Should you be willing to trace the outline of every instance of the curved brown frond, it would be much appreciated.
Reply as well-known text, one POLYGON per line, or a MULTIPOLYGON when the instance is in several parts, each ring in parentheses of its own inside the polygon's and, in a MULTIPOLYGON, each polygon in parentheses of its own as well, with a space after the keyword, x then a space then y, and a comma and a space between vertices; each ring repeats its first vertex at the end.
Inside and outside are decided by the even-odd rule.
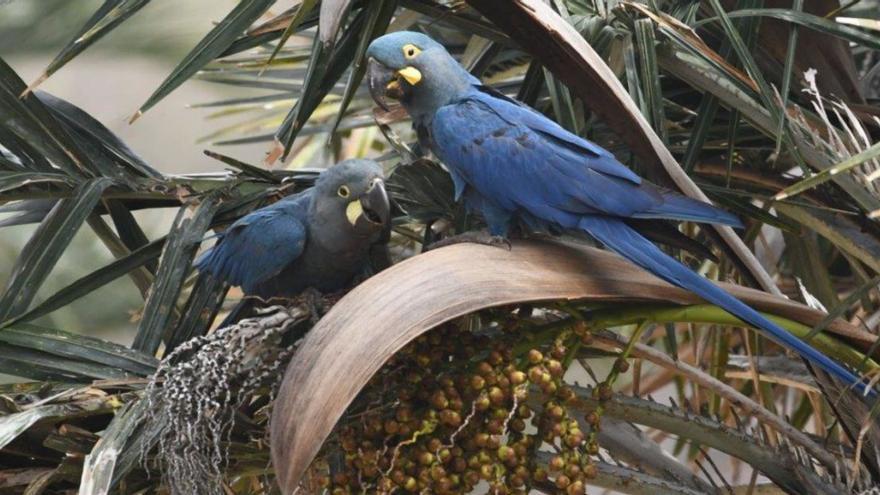
MULTIPOLYGON (((483 309, 507 304, 558 300, 625 301, 689 304, 701 301, 696 296, 667 284, 611 253, 593 248, 559 242, 522 241, 514 243, 511 250, 474 244, 458 244, 411 258, 373 277, 353 290, 335 305, 305 338, 287 370, 276 403, 271 426, 273 463, 283 492, 292 493, 310 463, 344 411, 373 374, 396 352, 419 335, 444 322, 483 309)), ((823 319, 824 314, 792 301, 736 285, 724 284, 724 288, 755 308, 813 326, 823 319)), ((872 337, 842 321, 837 321, 828 329, 851 339, 868 342, 872 337)))

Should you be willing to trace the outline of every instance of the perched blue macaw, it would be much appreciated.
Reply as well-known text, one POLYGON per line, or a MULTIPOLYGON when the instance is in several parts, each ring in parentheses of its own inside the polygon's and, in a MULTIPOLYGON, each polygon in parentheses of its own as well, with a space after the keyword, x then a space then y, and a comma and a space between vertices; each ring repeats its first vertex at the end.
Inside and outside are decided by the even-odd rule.
POLYGON ((244 216, 219 235, 217 243, 195 262, 196 268, 234 286, 240 286, 245 294, 267 299, 275 297, 293 297, 310 288, 325 293, 340 290, 368 268, 370 248, 379 241, 390 222, 390 209, 380 165, 372 160, 346 160, 322 172, 313 187, 244 216))
POLYGON ((411 117, 422 145, 428 147, 448 167, 454 183, 456 199, 463 197, 467 206, 482 213, 493 236, 505 238, 514 218, 539 231, 578 231, 587 233, 613 251, 668 282, 691 291, 768 334, 771 338, 848 384, 864 390, 864 382, 851 371, 799 339, 665 253, 625 222, 635 219, 659 219, 742 226, 739 220, 729 213, 646 182, 601 147, 571 133, 537 111, 486 86, 468 72, 438 43, 424 34, 413 32, 394 32, 375 39, 368 48, 370 89, 376 102, 387 109, 387 97, 399 100, 411 117))

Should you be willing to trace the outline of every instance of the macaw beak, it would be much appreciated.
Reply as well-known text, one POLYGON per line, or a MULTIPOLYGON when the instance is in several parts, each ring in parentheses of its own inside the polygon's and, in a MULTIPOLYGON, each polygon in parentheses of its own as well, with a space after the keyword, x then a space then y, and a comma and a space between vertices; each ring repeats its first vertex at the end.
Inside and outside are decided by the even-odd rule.
POLYGON ((383 110, 388 111, 390 107, 389 99, 402 100, 410 89, 420 83, 422 79, 422 74, 417 68, 409 66, 394 71, 372 57, 368 61, 368 82, 372 98, 383 110))
POLYGON ((367 191, 359 198, 349 203, 346 209, 346 217, 351 225, 357 227, 361 225, 385 226, 390 220, 390 202, 385 189, 383 180, 376 178, 371 183, 367 191))
POLYGON ((368 61, 368 81, 370 92, 373 99, 383 110, 388 111, 390 107, 389 98, 399 99, 403 96, 403 92, 393 70, 382 64, 372 57, 368 61))
POLYGON ((376 178, 372 183, 366 194, 362 196, 361 201, 364 211, 364 218, 371 223, 379 225, 386 225, 390 220, 390 202, 382 179, 376 178))

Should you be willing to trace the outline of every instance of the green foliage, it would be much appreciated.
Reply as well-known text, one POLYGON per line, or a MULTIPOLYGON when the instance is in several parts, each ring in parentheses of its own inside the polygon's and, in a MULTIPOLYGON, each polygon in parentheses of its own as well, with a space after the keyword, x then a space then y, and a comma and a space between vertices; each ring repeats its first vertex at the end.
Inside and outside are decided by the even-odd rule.
MULTIPOLYGON (((515 26, 486 20, 466 2, 433 0, 309 1, 267 19, 272 0, 241 0, 181 61, 138 111, 145 112, 190 78, 262 91, 266 94, 198 104, 233 123, 206 138, 214 144, 267 142, 269 168, 213 151, 205 153, 234 170, 197 176, 159 174, 87 112, 37 89, 39 84, 104 36, 124 27, 150 0, 105 0, 83 27, 64 34, 70 41, 30 87, 0 59, 0 206, 2 228, 33 224, 29 240, 11 267, 0 300, 0 372, 31 381, 2 386, 0 400, 0 492, 56 493, 78 482, 83 468, 95 473, 82 493, 103 493, 102 486, 126 492, 156 488, 136 460, 151 447, 141 428, 149 415, 140 396, 159 359, 191 338, 205 336, 230 289, 193 272, 191 265, 203 239, 253 209, 310 185, 318 171, 306 168, 326 145, 335 159, 372 154, 386 161, 396 208, 392 240, 397 258, 410 257, 436 237, 480 225, 453 202, 449 175, 421 149, 402 114, 377 114, 362 83, 367 43, 389 29, 418 29, 438 38, 469 68, 503 93, 520 97, 573 131, 601 144, 643 173, 647 166, 596 113, 601 103, 583 99, 532 56, 537 47, 518 46, 509 38, 515 26), (144 297, 130 348, 34 322, 125 276, 144 297), (79 232, 101 241, 116 259, 49 295, 46 283, 79 232), (168 235, 150 239, 138 211, 178 209, 168 235), (6 486, 5 473, 24 468, 17 484, 6 486), (117 450, 125 453, 114 465, 101 464, 117 450)), ((880 12, 876 1, 864 1, 829 16, 815 14, 842 7, 833 0, 797 0, 795 9, 767 8, 755 1, 653 1, 556 0, 551 4, 603 58, 678 162, 709 197, 746 218, 745 242, 763 252, 764 267, 787 295, 854 323, 845 337, 830 328, 831 318, 796 332, 861 371, 876 374, 876 336, 880 323, 880 228, 878 109, 868 88, 880 86, 880 12), (836 68, 805 76, 801 67, 836 68)), ((617 386, 642 395, 671 390, 701 421, 692 425, 678 417, 682 410, 619 396, 602 413, 727 453, 760 469, 773 459, 771 480, 792 494, 807 480, 834 485, 842 474, 809 464, 761 457, 762 434, 730 429, 743 412, 730 389, 828 439, 827 456, 860 456, 847 489, 878 480, 875 433, 856 439, 861 426, 875 424, 872 414, 855 408, 842 416, 838 391, 805 375, 798 381, 757 359, 785 357, 778 348, 748 332, 724 331, 739 324, 707 308, 659 309, 610 305, 595 308, 549 307, 548 315, 568 314, 598 327, 631 330, 645 321, 661 324, 637 343, 692 364, 697 374, 674 376, 675 365, 661 360, 617 386), (746 378, 733 363, 745 355, 751 364, 746 378), (796 480, 785 467, 801 470, 796 480)), ((267 390, 253 392, 227 442, 236 476, 229 489, 237 493, 269 493, 271 485, 263 473, 269 454, 258 433, 265 429, 267 390)), ((751 280, 737 268, 741 263, 713 233, 687 225, 684 231, 718 252, 720 263, 703 262, 702 271, 719 280, 751 280)), ((553 359, 603 367, 632 356, 584 340, 571 355, 553 359)), ((601 485, 626 490, 619 480, 648 475, 604 461, 581 463, 601 485)), ((384 434, 366 422, 348 421, 334 441, 380 441, 384 434)), ((435 361, 437 372, 467 378, 490 350, 487 346, 450 369, 435 361)), ((498 342, 551 350, 561 327, 550 324, 547 340, 526 342, 518 333, 505 332, 498 342)), ((508 330, 536 322, 517 314, 479 316, 508 330)), ((578 403, 564 415, 595 412, 596 400, 577 387, 578 403)), ((430 351, 422 341, 402 354, 405 364, 430 351)), ((690 468, 711 460, 697 447, 686 453, 690 468)), ((491 481, 502 486, 504 463, 492 461, 491 481)), ((413 401, 416 416, 431 422, 431 409, 413 401)), ((429 451, 429 437, 413 440, 411 451, 429 451)), ((528 477, 536 490, 554 491, 543 479, 528 477)), ((521 366, 524 355, 502 356, 505 365, 521 366)), ((443 332, 472 339, 470 330, 449 327, 443 332)), ((372 385, 365 395, 386 400, 385 391, 372 385)), ((346 485, 356 490, 357 472, 350 471, 346 485)), ((574 455, 567 446, 560 454, 568 465, 574 455)), ((493 363, 496 378, 512 371, 493 363)), ((364 417, 388 419, 367 407, 364 417)), ((405 379, 386 368, 392 384, 405 379)), ((513 399, 514 388, 505 389, 505 406, 513 399)), ((527 462, 556 462, 536 454, 527 462)), ((610 455, 625 465, 628 461, 618 450, 610 455)), ((483 447, 463 449, 477 456, 483 447)))

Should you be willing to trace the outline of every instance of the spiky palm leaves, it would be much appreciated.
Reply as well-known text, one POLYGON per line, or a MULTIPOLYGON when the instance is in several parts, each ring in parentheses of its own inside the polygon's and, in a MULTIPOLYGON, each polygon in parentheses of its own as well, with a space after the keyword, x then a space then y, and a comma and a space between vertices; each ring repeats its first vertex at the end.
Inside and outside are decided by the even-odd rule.
MULTIPOLYGON (((876 128, 870 90, 877 65, 876 2, 863 2, 840 12, 837 2, 619 2, 564 0, 536 7, 529 1, 304 1, 290 12, 270 13, 272 1, 243 0, 207 34, 139 110, 146 111, 189 77, 264 89, 265 95, 207 104, 239 121, 211 139, 227 142, 266 141, 273 158, 305 165, 329 140, 336 155, 385 153, 391 164, 412 162, 421 151, 398 114, 376 115, 360 86, 366 43, 390 27, 426 30, 446 43, 475 74, 553 115, 563 125, 601 143, 656 180, 707 195, 751 220, 744 242, 761 249, 762 266, 730 232, 688 231, 719 252, 720 263, 704 262, 702 270, 721 280, 735 278, 781 291, 854 323, 767 307, 835 357, 867 373, 872 373, 878 310, 876 287, 880 264, 880 234, 873 220, 880 203, 873 184, 876 128), (803 73, 818 68, 817 86, 809 95, 803 73)), ((707 308, 679 308, 668 304, 693 303, 657 288, 662 309, 644 304, 648 281, 629 271, 625 307, 600 300, 590 304, 516 303, 495 285, 478 285, 469 300, 491 302, 436 333, 406 347, 354 400, 330 437, 316 436, 306 452, 321 452, 309 471, 307 486, 461 490, 477 476, 503 490, 527 483, 537 490, 578 492, 585 483, 632 492, 706 493, 748 465, 758 468, 778 488, 791 493, 853 490, 878 478, 875 424, 869 412, 766 342, 707 308), (560 376, 558 367, 591 370, 597 397, 560 376), (676 397, 671 407, 645 400, 662 390, 676 397), (560 449, 553 457, 536 448, 545 439, 560 449), (659 453, 663 447, 688 462, 669 461, 659 453), (628 421, 648 427, 648 435, 631 430, 628 421), (654 442, 669 435, 677 439, 673 446, 654 442), (571 324, 586 317, 590 332, 571 324), (542 355, 531 363, 529 349, 542 355)), ((136 460, 151 445, 144 388, 160 357, 206 332, 228 289, 193 275, 190 263, 205 232, 309 182, 310 173, 267 170, 215 153, 234 173, 191 177, 159 175, 85 113, 48 95, 30 93, 10 67, 0 65, 0 199, 19 215, 5 223, 40 223, 0 297, 0 371, 35 381, 7 386, 0 432, 1 487, 32 493, 62 490, 83 480, 83 493, 104 493, 108 486, 127 492, 157 486, 136 460), (33 325, 33 321, 127 274, 146 299, 132 349, 33 325), (86 223, 118 259, 43 300, 36 296, 77 230, 86 223), (180 207, 171 233, 148 240, 132 210, 180 207)), ((394 237, 399 257, 408 257, 438 232, 478 226, 452 203, 448 177, 439 165, 423 160, 396 168, 391 185, 400 207, 394 237)), ((264 433, 267 389, 260 387, 236 406, 189 418, 193 431, 212 414, 236 415, 220 448, 229 453, 225 488, 239 493, 270 491, 264 433)), ((107 0, 46 71, 50 75, 150 1, 107 0)), ((392 300, 368 330, 394 336, 401 305, 392 300)), ((342 383, 355 393, 370 375, 357 359, 348 359, 342 383)), ((423 305, 443 311, 457 304, 425 292, 423 305)), ((316 403, 338 395, 341 388, 317 389, 316 403)), ((422 290, 436 285, 436 271, 427 270, 422 290)), ((452 262, 473 270, 473 254, 452 262)), ((297 423, 277 434, 284 435, 312 426, 297 423)), ((197 376, 180 374, 170 381, 183 384, 197 376)), ((555 292, 539 301, 577 296, 555 292)), ((545 258, 531 272, 555 266, 545 258)))

